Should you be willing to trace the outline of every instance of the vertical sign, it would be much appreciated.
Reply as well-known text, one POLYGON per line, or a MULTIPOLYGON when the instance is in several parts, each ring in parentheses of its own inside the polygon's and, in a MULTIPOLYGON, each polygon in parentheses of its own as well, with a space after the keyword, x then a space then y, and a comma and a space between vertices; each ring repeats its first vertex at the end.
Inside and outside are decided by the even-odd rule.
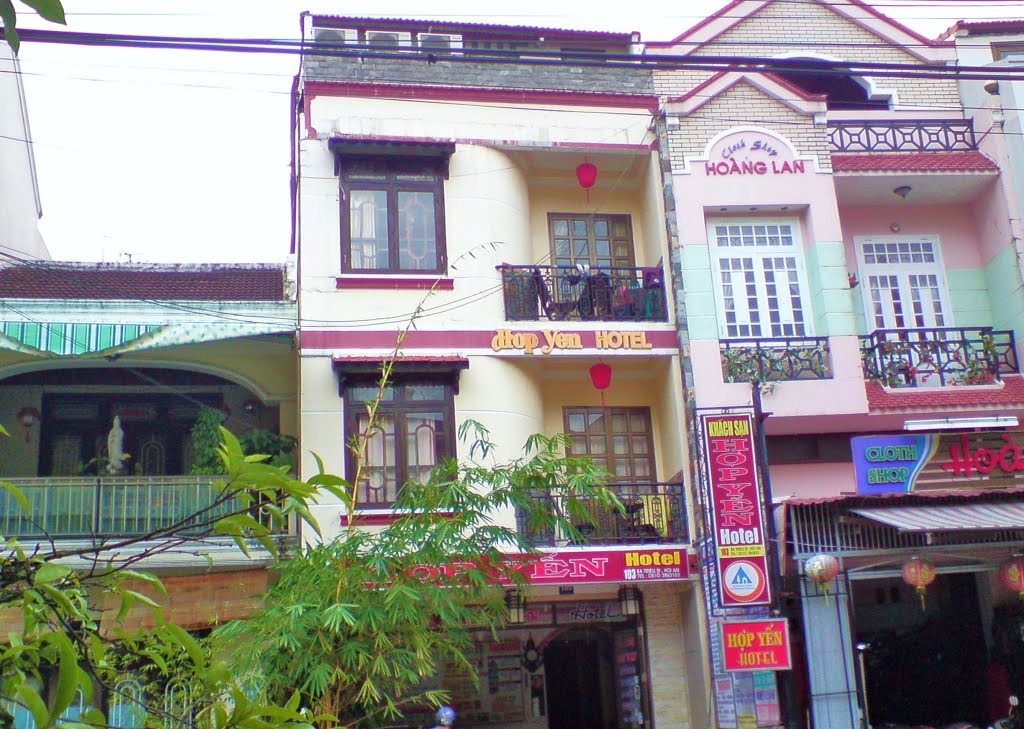
POLYGON ((701 415, 705 463, 709 488, 715 557, 722 607, 729 607, 771 604, 768 580, 768 569, 761 489, 757 479, 755 446, 752 414, 720 414, 716 415, 701 415))

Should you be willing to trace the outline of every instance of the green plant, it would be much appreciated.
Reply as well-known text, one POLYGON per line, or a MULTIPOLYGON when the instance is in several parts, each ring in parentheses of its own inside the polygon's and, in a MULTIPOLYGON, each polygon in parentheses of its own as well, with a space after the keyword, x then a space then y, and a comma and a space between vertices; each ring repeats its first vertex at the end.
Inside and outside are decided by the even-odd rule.
POLYGON ((216 475, 224 473, 224 465, 218 453, 218 449, 222 440, 221 431, 221 424, 224 419, 224 412, 211 407, 202 407, 190 432, 190 438, 192 450, 192 463, 189 472, 194 475, 200 475, 211 474, 216 475))
POLYGON ((263 428, 252 428, 244 432, 238 437, 243 450, 247 455, 258 454, 265 454, 270 456, 270 464, 277 466, 285 466, 291 473, 295 467, 293 455, 298 442, 293 436, 280 434, 263 428))

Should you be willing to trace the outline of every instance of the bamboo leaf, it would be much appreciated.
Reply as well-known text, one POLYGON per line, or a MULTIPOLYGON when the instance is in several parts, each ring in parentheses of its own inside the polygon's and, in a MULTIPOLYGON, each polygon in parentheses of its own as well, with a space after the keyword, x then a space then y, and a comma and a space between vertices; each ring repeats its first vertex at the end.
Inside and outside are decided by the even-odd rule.
POLYGON ((76 655, 70 641, 66 639, 59 642, 60 658, 58 668, 57 680, 51 700, 50 715, 58 717, 70 706, 76 695, 79 672, 76 655))
POLYGON ((66 21, 63 7, 59 0, 22 0, 23 3, 33 9, 44 19, 50 22, 65 25, 66 21))
POLYGON ((16 30, 16 12, 11 0, 0 0, 0 19, 3 23, 5 39, 8 44, 16 56, 20 48, 20 39, 16 30))
POLYGON ((49 716, 50 716, 46 706, 36 689, 26 681, 24 681, 18 686, 16 694, 18 699, 31 713, 37 727, 46 727, 50 725, 49 716))

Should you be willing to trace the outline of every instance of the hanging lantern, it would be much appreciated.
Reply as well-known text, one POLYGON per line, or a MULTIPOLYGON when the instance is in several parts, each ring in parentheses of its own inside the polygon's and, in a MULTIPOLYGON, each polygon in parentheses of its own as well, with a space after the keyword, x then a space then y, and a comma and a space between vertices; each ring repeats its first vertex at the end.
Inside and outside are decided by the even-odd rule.
POLYGON ((836 558, 827 554, 818 554, 807 560, 804 565, 804 573, 811 581, 820 586, 825 596, 826 604, 828 604, 828 583, 835 579, 839 572, 839 564, 836 558))
POLYGON ((588 161, 576 166, 576 175, 579 185, 586 190, 587 198, 589 204, 589 190, 595 185, 598 171, 596 166, 588 161))
POLYGON ((1015 555, 1002 563, 999 567, 997 574, 1000 583, 1008 589, 1017 593, 1022 601, 1024 598, 1024 555, 1015 555))
POLYGON ((909 585, 914 587, 920 596, 923 610, 925 609, 925 599, 926 589, 935 579, 936 575, 936 571, 934 566, 918 557, 913 557, 902 567, 902 578, 909 585))
POLYGON ((612 368, 603 362, 599 362, 591 367, 589 371, 591 382, 594 388, 600 391, 602 408, 605 404, 604 391, 610 387, 612 374, 612 368))

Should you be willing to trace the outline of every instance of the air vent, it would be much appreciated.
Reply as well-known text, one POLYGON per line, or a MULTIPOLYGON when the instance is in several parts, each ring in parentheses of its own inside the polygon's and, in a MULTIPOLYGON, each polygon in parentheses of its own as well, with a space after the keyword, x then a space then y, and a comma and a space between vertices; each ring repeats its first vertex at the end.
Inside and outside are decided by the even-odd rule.
POLYGON ((352 29, 320 28, 314 28, 313 34, 315 43, 329 45, 337 45, 356 44, 358 41, 358 34, 356 30, 352 29))

